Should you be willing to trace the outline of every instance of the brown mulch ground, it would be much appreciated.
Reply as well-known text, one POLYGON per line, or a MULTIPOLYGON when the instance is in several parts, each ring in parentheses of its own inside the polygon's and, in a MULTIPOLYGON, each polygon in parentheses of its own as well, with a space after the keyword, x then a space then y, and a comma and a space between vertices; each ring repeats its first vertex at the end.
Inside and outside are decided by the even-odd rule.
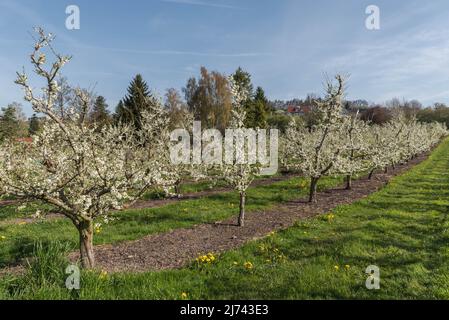
POLYGON ((0 208, 4 206, 12 205, 13 204, 17 203, 17 200, 0 200, 0 208))
MULTIPOLYGON (((201 254, 211 252, 218 253, 238 247, 249 241, 263 237, 272 231, 288 228, 293 225, 296 221, 328 212, 339 205, 348 204, 365 197, 385 186, 391 178, 407 170, 425 159, 428 155, 423 155, 406 164, 398 166, 387 174, 379 173, 370 180, 364 178, 353 181, 353 190, 335 189, 323 191, 318 194, 318 203, 313 204, 307 203, 304 199, 300 199, 281 204, 269 210, 251 213, 247 215, 245 228, 240 228, 235 225, 235 219, 209 224, 203 224, 185 229, 178 229, 165 233, 150 235, 138 240, 111 245, 96 246, 96 260, 98 268, 112 272, 141 272, 182 267, 201 254)), ((78 256, 74 254, 70 257, 75 260, 78 256)))

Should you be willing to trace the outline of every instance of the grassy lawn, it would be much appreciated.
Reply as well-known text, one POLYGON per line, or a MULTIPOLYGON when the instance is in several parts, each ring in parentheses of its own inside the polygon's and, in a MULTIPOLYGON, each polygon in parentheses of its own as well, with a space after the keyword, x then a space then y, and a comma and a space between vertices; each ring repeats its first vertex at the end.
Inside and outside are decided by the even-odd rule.
MULTIPOLYGON (((140 274, 127 274, 101 275, 92 272, 84 273, 82 279, 82 289, 73 297, 59 283, 31 285, 22 278, 1 280, 0 296, 20 298, 145 299, 179 299, 184 291, 190 299, 373 299, 381 298, 410 299, 422 298, 449 299, 449 223, 447 216, 449 209, 449 141, 447 140, 438 147, 429 159, 405 174, 394 179, 386 188, 354 204, 338 207, 332 214, 302 221, 287 230, 270 236, 262 240, 252 242, 237 250, 228 252, 218 257, 214 264, 199 267, 196 263, 184 269, 140 274), (364 271, 368 265, 378 265, 381 275, 381 289, 372 291, 365 289, 366 275, 364 271), (246 267, 245 262, 251 262, 252 268, 246 267)), ((298 185, 296 180, 254 190, 252 195, 273 194, 274 188, 282 188, 283 196, 289 197, 290 186, 298 185)), ((261 200, 253 200, 252 206, 262 205, 261 200)))
MULTIPOLYGON (((164 232, 177 228, 189 227, 198 224, 226 219, 238 215, 238 194, 234 192, 227 192, 198 199, 182 201, 157 208, 121 211, 112 215, 117 219, 105 226, 100 233, 95 235, 94 244, 103 244, 129 240, 134 240, 150 234, 164 232)), ((55 219, 29 224, 0 224, 0 237, 6 237, 0 240, 0 267, 14 262, 31 254, 35 242, 40 241, 44 242, 61 241, 67 242, 74 251, 77 247, 79 234, 68 219, 55 219)), ((249 212, 268 208, 281 202, 290 200, 307 194, 307 184, 304 178, 294 178, 265 186, 250 188, 248 193, 247 208, 249 212)), ((322 181, 320 188, 324 189, 342 183, 340 178, 327 178, 322 181)), ((0 208, 0 216, 14 215, 16 210, 15 206, 0 208)), ((21 217, 26 213, 20 213, 21 217)))

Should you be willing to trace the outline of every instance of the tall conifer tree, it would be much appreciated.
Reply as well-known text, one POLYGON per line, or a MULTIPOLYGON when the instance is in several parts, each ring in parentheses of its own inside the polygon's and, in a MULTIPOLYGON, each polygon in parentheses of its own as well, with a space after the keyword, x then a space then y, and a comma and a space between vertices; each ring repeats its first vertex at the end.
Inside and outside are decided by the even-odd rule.
POLYGON ((122 122, 127 123, 133 124, 137 130, 140 130, 142 126, 141 125, 142 113, 147 109, 149 110, 151 105, 157 103, 155 98, 150 91, 148 84, 144 81, 142 76, 139 74, 135 76, 128 88, 127 93, 121 104, 117 105, 116 114, 116 119, 122 122))

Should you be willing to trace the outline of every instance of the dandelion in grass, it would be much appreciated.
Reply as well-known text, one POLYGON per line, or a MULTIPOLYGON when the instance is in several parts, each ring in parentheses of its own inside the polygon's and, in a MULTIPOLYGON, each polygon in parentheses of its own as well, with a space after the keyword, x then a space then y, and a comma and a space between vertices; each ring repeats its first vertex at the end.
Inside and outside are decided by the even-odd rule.
POLYGON ((96 234, 97 234, 101 233, 102 229, 102 227, 101 223, 95 223, 94 228, 96 234))
POLYGON ((325 216, 328 222, 330 222, 334 221, 335 217, 335 215, 331 213, 330 213, 325 216))
POLYGON ((108 274, 107 271, 103 270, 102 270, 99 275, 99 279, 102 280, 106 280, 108 278, 108 274))
POLYGON ((245 269, 250 270, 254 268, 254 267, 253 263, 252 263, 248 261, 249 262, 245 262, 244 265, 245 269))
POLYGON ((182 292, 181 295, 181 299, 187 299, 188 297, 188 293, 184 292, 182 292))
POLYGON ((215 255, 213 253, 209 253, 205 255, 202 255, 196 258, 197 263, 200 264, 209 264, 213 263, 216 259, 215 255))

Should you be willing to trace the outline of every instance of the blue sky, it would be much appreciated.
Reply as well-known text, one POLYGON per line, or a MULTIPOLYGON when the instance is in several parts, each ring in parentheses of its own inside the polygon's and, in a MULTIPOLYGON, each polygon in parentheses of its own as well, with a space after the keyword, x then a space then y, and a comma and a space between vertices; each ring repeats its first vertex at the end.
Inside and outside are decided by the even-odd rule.
MULTIPOLYGON (((393 97, 418 99, 427 104, 437 101, 449 103, 449 0, 424 1, 330 0, 145 0, 112 1, 56 0, 0 0, 0 107, 16 100, 22 102, 21 90, 13 83, 15 72, 25 67, 28 72, 32 70, 27 61, 33 42, 29 33, 34 26, 41 26, 57 35, 55 46, 59 52, 73 54, 73 59, 63 72, 72 84, 84 87, 94 87, 97 93, 105 96, 110 106, 114 107, 125 93, 128 83, 135 74, 141 73, 152 89, 162 95, 168 87, 182 88, 189 77, 198 74, 200 66, 230 74, 240 65, 252 74, 254 84, 262 86, 270 99, 288 99, 322 91, 323 73, 346 73, 351 75, 348 88, 348 98, 381 102, 393 97), (365 8, 370 4, 378 5, 381 15, 381 29, 376 32, 365 29, 365 8), (65 7, 72 4, 78 5, 81 11, 81 29, 69 31, 65 27, 65 7)), ((25 111, 30 114, 31 108, 25 105, 25 111)))

